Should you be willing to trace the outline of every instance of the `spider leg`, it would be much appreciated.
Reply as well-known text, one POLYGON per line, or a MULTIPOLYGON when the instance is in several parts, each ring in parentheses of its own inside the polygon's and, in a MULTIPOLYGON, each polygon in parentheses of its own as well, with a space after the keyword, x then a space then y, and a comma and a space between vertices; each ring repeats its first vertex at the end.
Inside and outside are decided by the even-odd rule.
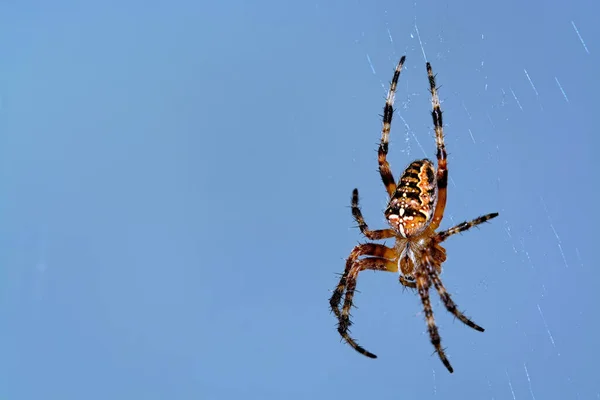
POLYGON ((438 243, 441 243, 449 237, 455 234, 460 233, 496 217, 500 214, 496 213, 491 213, 486 215, 481 216, 471 221, 461 223, 444 231, 438 233, 437 236, 438 243))
POLYGON ((364 243, 366 244, 361 244, 354 247, 346 261, 346 265, 344 273, 342 274, 339 282, 330 299, 330 305, 332 310, 338 319, 342 316, 339 307, 343 295, 346 290, 346 288, 348 277, 359 257, 364 256, 368 256, 391 259, 395 257, 395 254, 393 250, 383 245, 374 243, 364 243))
POLYGON ((367 243, 355 247, 348 258, 346 264, 346 268, 330 300, 330 305, 332 310, 338 319, 338 332, 355 350, 364 355, 371 358, 376 358, 376 356, 358 345, 355 340, 350 337, 348 333, 348 329, 351 325, 350 316, 350 310, 352 306, 352 301, 356 287, 356 282, 359 272, 366 269, 384 271, 397 272, 397 263, 388 259, 394 257, 394 250, 385 246, 372 243, 367 243), (338 308, 345 291, 345 296, 342 311, 338 308), (358 257, 366 255, 374 257, 358 260, 358 257))
POLYGON ((428 275, 420 267, 416 272, 416 284, 423 306, 431 342, 442 362, 446 367, 450 373, 453 373, 453 369, 445 354, 444 350, 441 346, 441 339, 434 318, 429 296, 430 281, 428 275))
POLYGON ((446 290, 435 268, 431 264, 427 264, 426 268, 430 279, 433 283, 443 302, 447 310, 455 316, 462 322, 468 326, 480 332, 484 332, 484 328, 481 327, 472 321, 468 318, 459 310, 449 294, 446 290))
POLYGON ((366 270, 397 272, 397 263, 386 259, 372 257, 359 260, 355 263, 348 276, 346 286, 346 292, 343 306, 339 320, 338 331, 347 342, 351 346, 360 353, 370 358, 376 358, 375 354, 371 353, 362 347, 352 338, 348 335, 348 329, 352 323, 350 320, 350 311, 352 307, 352 301, 356 287, 357 279, 359 272, 366 270))
POLYGON ((395 96, 395 92, 400 74, 405 60, 405 56, 402 56, 395 70, 386 99, 386 103, 384 107, 382 134, 381 141, 378 150, 378 157, 379 171, 384 185, 391 199, 396 189, 396 184, 387 159, 389 136, 393 114, 393 107, 395 96))
POLYGON ((436 152, 437 162, 436 180, 438 188, 437 203, 431 224, 432 229, 437 229, 442 221, 446 204, 447 194, 448 171, 447 166, 447 154, 444 141, 442 113, 435 80, 430 63, 428 61, 426 65, 430 87, 430 91, 432 98, 432 116, 434 127, 436 140, 437 154, 436 152))
POLYGON ((394 237, 395 235, 394 231, 390 229, 374 230, 370 230, 363 217, 361 211, 359 207, 359 198, 358 189, 354 189, 352 195, 352 200, 351 204, 352 214, 358 225, 361 231, 368 239, 373 240, 377 240, 389 238, 394 237))

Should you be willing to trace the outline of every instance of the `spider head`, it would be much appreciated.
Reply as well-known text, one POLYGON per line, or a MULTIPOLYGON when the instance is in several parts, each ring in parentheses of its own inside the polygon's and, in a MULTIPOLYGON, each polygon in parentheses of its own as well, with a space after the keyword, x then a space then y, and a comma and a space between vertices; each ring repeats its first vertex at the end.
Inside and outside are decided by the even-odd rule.
POLYGON ((431 230, 426 230, 425 232, 415 237, 397 241, 395 246, 396 250, 400 255, 398 259, 398 266, 401 273, 408 278, 413 277, 418 265, 428 264, 433 265, 441 274, 441 266, 446 260, 446 251, 441 245, 436 236, 430 236, 435 233, 431 230))
POLYGON ((418 235, 424 231, 430 224, 434 213, 437 200, 437 183, 435 175, 435 171, 433 163, 426 159, 413 161, 404 171, 397 185, 396 190, 389 203, 385 211, 385 215, 391 227, 403 237, 408 238, 418 235))

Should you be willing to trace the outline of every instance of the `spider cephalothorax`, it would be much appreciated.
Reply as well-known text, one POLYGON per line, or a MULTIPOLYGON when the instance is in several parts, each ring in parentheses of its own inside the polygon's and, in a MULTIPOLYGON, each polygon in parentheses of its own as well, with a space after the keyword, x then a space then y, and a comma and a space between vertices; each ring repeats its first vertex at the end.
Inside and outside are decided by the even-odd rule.
POLYGON ((432 99, 432 116, 434 125, 437 151, 437 170, 431 161, 426 159, 414 161, 405 169, 396 185, 387 158, 389 135, 393 113, 394 93, 406 57, 402 57, 396 68, 384 107, 382 137, 378 152, 379 170, 390 199, 384 213, 391 229, 370 230, 364 220, 358 204, 358 190, 354 189, 352 197, 352 213, 362 233, 370 240, 395 239, 394 248, 374 243, 367 243, 355 246, 347 260, 345 270, 330 300, 331 307, 338 320, 338 332, 355 350, 371 358, 377 357, 360 346, 348 335, 348 329, 351 324, 349 317, 359 272, 366 270, 386 271, 399 273, 399 282, 404 286, 417 289, 423 305, 431 341, 444 365, 452 373, 453 369, 445 354, 434 318, 429 297, 430 285, 434 286, 448 311, 455 315, 459 320, 476 330, 483 332, 482 328, 462 314, 446 290, 439 276, 442 270, 442 264, 446 259, 446 251, 440 244, 449 237, 494 218, 499 213, 491 213, 440 232, 436 232, 443 218, 446 203, 448 174, 447 165, 447 155, 444 142, 442 116, 435 80, 430 64, 426 64, 432 99), (340 310, 343 297, 344 301, 340 310))

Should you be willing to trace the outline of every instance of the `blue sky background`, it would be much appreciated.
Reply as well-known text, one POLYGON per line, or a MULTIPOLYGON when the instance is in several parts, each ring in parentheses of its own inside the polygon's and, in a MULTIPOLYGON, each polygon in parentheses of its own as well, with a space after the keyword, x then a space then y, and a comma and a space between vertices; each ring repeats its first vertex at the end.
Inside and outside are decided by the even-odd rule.
POLYGON ((598 179, 593 151, 600 146, 597 130, 600 53, 596 2, 502 1, 255 2, 133 1, 76 2, 2 1, 0 12, 0 399, 255 399, 598 399, 599 273, 596 267, 598 179), (443 281, 462 310, 487 329, 482 335, 453 320, 434 295, 434 311, 455 373, 451 376, 433 353, 418 296, 401 288, 394 274, 361 273, 352 334, 380 358, 371 361, 340 342, 327 301, 350 250, 361 238, 348 209, 352 188, 360 188, 364 215, 372 228, 384 227, 385 192, 377 172, 376 152, 385 92, 399 56, 408 56, 398 89, 389 160, 397 177, 412 159, 435 156, 424 55, 431 61, 441 86, 451 181, 444 228, 489 212, 501 212, 492 223, 448 241, 443 281))

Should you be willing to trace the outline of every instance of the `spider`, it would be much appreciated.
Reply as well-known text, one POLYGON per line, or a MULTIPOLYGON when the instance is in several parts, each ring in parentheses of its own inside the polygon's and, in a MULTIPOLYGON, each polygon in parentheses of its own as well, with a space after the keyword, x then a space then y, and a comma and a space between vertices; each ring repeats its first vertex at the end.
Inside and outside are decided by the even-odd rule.
POLYGON ((444 231, 436 232, 443 218, 446 203, 448 178, 447 157, 444 141, 442 116, 435 78, 429 61, 426 65, 432 100, 432 113, 437 151, 437 170, 429 159, 415 160, 407 167, 396 184, 387 159, 388 145, 396 86, 405 60, 404 55, 398 63, 387 95, 383 116, 382 136, 378 151, 379 172, 390 199, 385 210, 385 216, 391 228, 379 230, 370 230, 363 217, 359 205, 358 189, 353 190, 351 204, 352 214, 361 232, 370 240, 395 239, 394 248, 375 243, 366 243, 355 246, 347 259, 345 269, 330 299, 330 306, 338 320, 338 331, 342 338, 359 353, 371 358, 377 356, 362 347, 349 335, 350 315, 358 274, 365 270, 398 272, 400 284, 418 291, 423 307, 431 342, 445 367, 452 373, 453 369, 441 345, 441 340, 434 318, 429 295, 431 284, 436 289, 447 310, 468 326, 480 332, 485 330, 469 319, 459 310, 441 281, 442 264, 446 259, 446 251, 440 244, 450 237, 499 216, 493 212, 470 221, 461 223, 444 231), (339 308, 344 297, 343 306, 339 308))

